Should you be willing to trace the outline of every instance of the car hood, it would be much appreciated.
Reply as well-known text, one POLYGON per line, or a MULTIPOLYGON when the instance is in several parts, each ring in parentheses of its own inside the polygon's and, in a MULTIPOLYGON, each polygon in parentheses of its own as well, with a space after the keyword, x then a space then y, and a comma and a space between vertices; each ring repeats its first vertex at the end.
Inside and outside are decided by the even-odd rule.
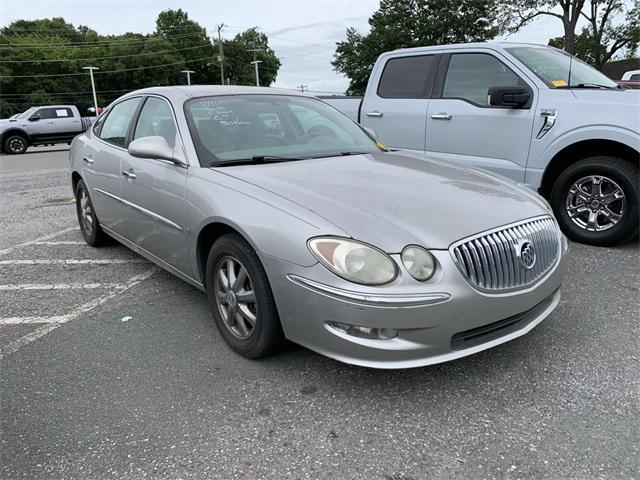
POLYGON ((348 236, 373 244, 389 253, 399 253, 407 244, 416 244, 435 249, 447 249, 451 243, 473 234, 520 220, 548 213, 544 200, 525 186, 520 186, 504 178, 415 155, 396 152, 324 158, 260 165, 220 167, 219 171, 291 201, 299 205, 337 227, 348 236))
POLYGON ((640 105, 640 90, 631 89, 615 90, 589 89, 574 89, 572 91, 575 97, 581 100, 593 103, 616 104, 632 106, 635 108, 640 105))

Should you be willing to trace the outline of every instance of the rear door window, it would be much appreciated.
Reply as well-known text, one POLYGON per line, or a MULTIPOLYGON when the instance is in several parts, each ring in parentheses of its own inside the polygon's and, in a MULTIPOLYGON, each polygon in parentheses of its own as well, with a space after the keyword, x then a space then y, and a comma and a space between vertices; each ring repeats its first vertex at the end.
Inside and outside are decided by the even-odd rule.
POLYGON ((127 134, 134 115, 141 101, 141 98, 133 98, 121 102, 114 106, 108 114, 102 125, 99 136, 102 140, 121 147, 125 147, 127 140, 127 134))
POLYGON ((423 55, 419 56, 414 56, 393 58, 387 61, 380 80, 377 95, 383 98, 392 98, 411 99, 426 98, 428 95, 428 88, 431 84, 434 72, 435 63, 435 55, 423 55))

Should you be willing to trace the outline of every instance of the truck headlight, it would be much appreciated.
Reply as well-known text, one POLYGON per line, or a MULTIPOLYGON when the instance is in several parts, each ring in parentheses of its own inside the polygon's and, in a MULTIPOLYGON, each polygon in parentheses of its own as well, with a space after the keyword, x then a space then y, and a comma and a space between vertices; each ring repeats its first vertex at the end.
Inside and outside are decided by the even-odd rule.
POLYGON ((336 237, 318 237, 308 240, 308 247, 315 257, 327 268, 335 274, 346 280, 355 283, 367 285, 381 285, 389 283, 397 277, 397 265, 387 254, 376 248, 367 244, 354 240, 336 237))
POLYGON ((412 277, 419 281, 425 281, 430 279, 434 274, 436 270, 436 262, 432 254, 427 250, 419 246, 412 245, 404 248, 401 255, 402 263, 412 277))

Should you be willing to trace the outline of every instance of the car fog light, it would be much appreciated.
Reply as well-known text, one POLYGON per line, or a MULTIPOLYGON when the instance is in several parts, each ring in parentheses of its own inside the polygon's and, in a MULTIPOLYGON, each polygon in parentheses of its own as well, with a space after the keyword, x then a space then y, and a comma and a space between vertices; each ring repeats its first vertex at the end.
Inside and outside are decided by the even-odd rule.
POLYGON ((429 279, 434 275, 436 268, 436 262, 432 254, 424 248, 417 246, 406 246, 402 252, 401 257, 403 264, 412 277, 419 281, 425 281, 429 279))
POLYGON ((398 334, 397 330, 389 328, 375 328, 351 325, 337 322, 327 322, 327 325, 332 328, 348 335, 360 338, 380 340, 389 340, 395 338, 398 334))

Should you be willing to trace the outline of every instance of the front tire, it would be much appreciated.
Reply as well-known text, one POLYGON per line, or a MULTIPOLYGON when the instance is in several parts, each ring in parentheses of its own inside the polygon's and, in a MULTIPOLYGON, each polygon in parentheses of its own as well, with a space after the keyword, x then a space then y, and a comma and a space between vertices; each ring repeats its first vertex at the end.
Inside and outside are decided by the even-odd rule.
POLYGON ((234 233, 224 235, 215 242, 210 251, 206 268, 206 286, 209 302, 216 325, 225 341, 234 351, 247 358, 256 359, 276 352, 284 344, 284 337, 275 303, 267 275, 255 251, 240 235, 234 233))
POLYGON ((12 134, 5 139, 3 144, 4 150, 7 154, 22 154, 26 152, 28 147, 28 143, 26 139, 21 135, 16 134, 12 134))
POLYGON ((621 158, 608 156, 596 156, 583 159, 571 165, 561 173, 551 189, 550 202, 556 217, 564 233, 574 241, 597 246, 612 246, 625 242, 638 233, 639 190, 639 180, 638 167, 621 158))
POLYGON ((89 196, 87 188, 82 180, 79 180, 76 186, 75 194, 76 204, 76 211, 81 232, 87 244, 94 247, 98 247, 109 243, 109 238, 102 229, 97 218, 91 199, 89 196))

